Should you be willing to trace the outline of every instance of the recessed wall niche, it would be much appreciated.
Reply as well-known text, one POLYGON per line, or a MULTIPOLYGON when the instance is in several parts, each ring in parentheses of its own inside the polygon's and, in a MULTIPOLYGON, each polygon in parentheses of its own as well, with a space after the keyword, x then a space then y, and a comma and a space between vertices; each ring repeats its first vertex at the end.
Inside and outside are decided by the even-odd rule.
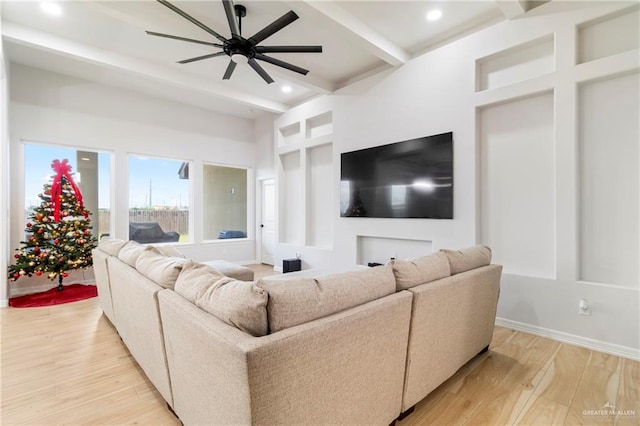
POLYGON ((481 109, 478 116, 480 143, 480 242, 493 248, 494 262, 505 265, 505 273, 542 278, 555 278, 556 239, 555 176, 554 93, 546 93, 481 109))
POLYGON ((284 243, 295 244, 302 244, 303 240, 304 201, 303 194, 303 174, 301 166, 301 158, 299 150, 286 154, 280 155, 280 176, 279 219, 279 241, 284 243))
POLYGON ((391 258, 402 259, 424 256, 432 253, 433 247, 432 241, 428 240, 419 240, 396 238, 392 238, 357 235, 357 263, 360 265, 366 265, 371 262, 385 264, 389 262, 391 258))
POLYGON ((309 139, 316 138, 322 136, 328 135, 333 133, 333 126, 332 113, 333 112, 329 111, 306 120, 306 138, 309 139))
POLYGON ((577 58, 578 64, 595 60, 610 56, 627 51, 640 48, 640 11, 637 7, 631 10, 628 10, 581 24, 578 28, 577 43, 578 41, 577 58))
POLYGON ((294 143, 301 140, 301 133, 300 122, 296 122, 287 126, 280 128, 278 132, 278 146, 282 146, 288 144, 294 143))
POLYGON ((548 35, 510 48, 476 60, 476 92, 498 88, 547 74, 551 73, 555 70, 554 53, 554 34, 548 35))
POLYGON ((332 185, 333 177, 333 153, 331 143, 307 149, 307 180, 306 184, 307 204, 307 225, 306 229, 307 245, 325 248, 331 248, 333 244, 333 215, 338 214, 333 207, 333 193, 334 185, 332 185))
POLYGON ((640 73, 592 82, 579 87, 579 131, 580 175, 579 280, 602 283, 634 288, 640 288, 639 266, 640 252, 640 150, 639 146, 640 134, 640 102, 637 96, 624 96, 628 93, 640 93, 640 73))
POLYGON ((334 205, 334 166, 332 138, 333 128, 332 111, 325 111, 302 117, 297 121, 278 127, 278 140, 276 149, 280 166, 278 170, 279 190, 279 236, 278 243, 290 244, 308 248, 327 250, 333 247, 333 222, 338 212, 334 205))

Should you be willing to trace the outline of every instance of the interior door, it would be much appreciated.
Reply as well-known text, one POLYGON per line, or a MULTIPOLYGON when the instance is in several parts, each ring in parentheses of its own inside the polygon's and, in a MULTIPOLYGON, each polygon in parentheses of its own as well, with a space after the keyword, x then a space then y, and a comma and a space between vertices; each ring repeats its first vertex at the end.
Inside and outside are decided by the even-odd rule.
POLYGON ((261 253, 260 260, 262 264, 274 265, 275 231, 275 183, 273 179, 262 180, 261 187, 261 229, 261 253))

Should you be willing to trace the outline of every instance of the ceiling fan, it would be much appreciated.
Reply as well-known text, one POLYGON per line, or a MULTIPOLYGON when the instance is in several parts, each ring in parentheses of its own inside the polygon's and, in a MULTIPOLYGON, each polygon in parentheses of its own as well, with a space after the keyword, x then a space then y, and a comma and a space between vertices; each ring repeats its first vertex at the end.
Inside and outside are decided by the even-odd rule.
POLYGON ((158 2, 215 37, 223 44, 215 43, 149 31, 145 32, 150 35, 210 46, 223 49, 222 51, 179 61, 180 64, 184 64, 215 57, 226 55, 231 58, 223 77, 226 80, 230 78, 238 63, 247 63, 269 84, 275 82, 257 61, 263 61, 305 75, 310 71, 305 69, 266 55, 264 53, 322 53, 322 46, 258 46, 259 43, 298 19, 298 15, 291 10, 249 38, 241 36, 241 20, 246 14, 246 8, 241 5, 234 5, 233 0, 222 0, 231 33, 231 37, 227 39, 174 5, 165 0, 157 0, 158 2))

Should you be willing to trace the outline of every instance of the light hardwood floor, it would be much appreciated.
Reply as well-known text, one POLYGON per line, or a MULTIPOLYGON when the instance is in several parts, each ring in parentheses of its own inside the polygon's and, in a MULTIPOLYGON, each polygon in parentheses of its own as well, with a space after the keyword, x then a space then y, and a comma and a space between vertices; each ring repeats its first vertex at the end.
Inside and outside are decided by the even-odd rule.
MULTIPOLYGON (((102 314, 96 298, 69 304, 42 308, 0 309, 1 329, 0 375, 1 385, 0 425, 113 425, 132 424, 155 425, 180 425, 179 421, 170 413, 161 397, 132 358, 111 324, 102 314)), ((458 424, 479 425, 535 424, 540 425, 563 424, 640 424, 640 363, 564 344, 496 326, 490 350, 472 360, 450 379, 417 405, 415 412, 397 426, 458 424), (617 415, 599 414, 600 410, 617 411, 617 415), (603 408, 607 404, 616 408, 603 408)), ((256 276, 270 274, 269 269, 256 267, 256 276)))

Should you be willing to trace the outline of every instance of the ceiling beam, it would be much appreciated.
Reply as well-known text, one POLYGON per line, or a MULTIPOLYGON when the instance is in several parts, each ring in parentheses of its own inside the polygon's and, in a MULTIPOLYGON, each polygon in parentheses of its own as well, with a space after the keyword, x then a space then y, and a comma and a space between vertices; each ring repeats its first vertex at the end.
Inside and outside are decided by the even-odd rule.
POLYGON ((180 86, 227 101, 238 103, 253 108, 275 113, 281 113, 290 109, 287 105, 248 94, 225 86, 207 79, 191 75, 187 75, 179 70, 155 64, 125 55, 115 53, 76 42, 65 38, 59 37, 9 22, 2 22, 2 37, 15 43, 32 47, 85 62, 152 79, 176 86, 180 86))
POLYGON ((393 66, 399 66, 410 60, 410 55, 404 50, 380 34, 372 28, 334 2, 328 2, 304 0, 302 1, 288 2, 291 6, 297 9, 305 8, 309 12, 323 16, 344 34, 376 56, 393 66))
POLYGON ((527 5, 525 0, 496 0, 497 5, 508 20, 511 20, 523 16, 527 11, 527 5))

